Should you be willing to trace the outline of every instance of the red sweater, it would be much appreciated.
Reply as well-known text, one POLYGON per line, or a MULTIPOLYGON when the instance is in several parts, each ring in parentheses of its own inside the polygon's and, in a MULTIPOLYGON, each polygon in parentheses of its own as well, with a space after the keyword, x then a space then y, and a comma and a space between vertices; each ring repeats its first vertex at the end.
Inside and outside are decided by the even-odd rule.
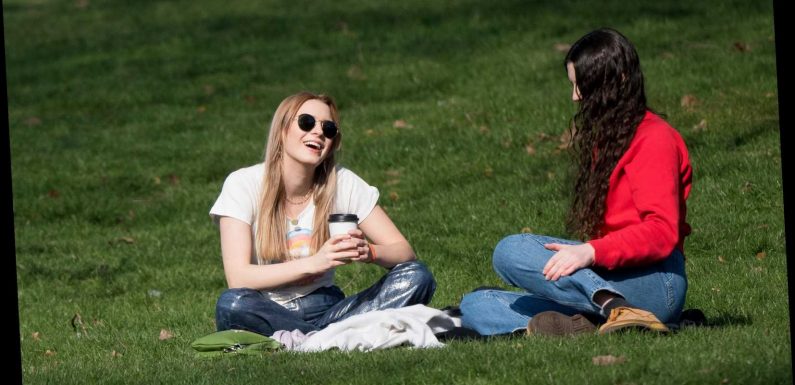
POLYGON ((687 149, 679 133, 660 117, 647 111, 624 155, 620 158, 610 177, 606 201, 605 220, 600 230, 602 237, 588 241, 595 248, 594 265, 610 269, 620 267, 646 265, 665 259, 677 248, 683 252, 684 239, 691 231, 686 221, 686 201, 691 190, 692 170, 687 149))

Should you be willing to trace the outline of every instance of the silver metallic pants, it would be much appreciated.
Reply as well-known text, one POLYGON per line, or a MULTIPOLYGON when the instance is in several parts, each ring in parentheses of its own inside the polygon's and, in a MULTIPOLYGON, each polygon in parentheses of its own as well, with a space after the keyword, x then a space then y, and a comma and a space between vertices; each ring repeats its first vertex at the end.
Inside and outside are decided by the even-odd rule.
POLYGON ((291 331, 297 329, 304 333, 321 329, 329 324, 354 315, 382 309, 397 308, 418 304, 428 304, 432 298, 436 285, 431 273, 423 263, 413 261, 399 264, 390 269, 378 282, 359 293, 346 297, 339 287, 335 286, 320 288, 309 294, 281 305, 269 299, 257 290, 246 288, 229 289, 222 293, 216 304, 216 322, 217 330, 238 329, 252 331, 269 337, 277 330, 291 331))

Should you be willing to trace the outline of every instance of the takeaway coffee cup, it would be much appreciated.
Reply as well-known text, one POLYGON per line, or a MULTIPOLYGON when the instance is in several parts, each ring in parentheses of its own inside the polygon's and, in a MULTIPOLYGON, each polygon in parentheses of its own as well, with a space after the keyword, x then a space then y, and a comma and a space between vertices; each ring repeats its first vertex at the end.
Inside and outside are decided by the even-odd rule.
POLYGON ((348 230, 354 229, 358 229, 358 216, 355 214, 331 214, 328 219, 329 229, 330 236, 334 236, 340 234, 347 234, 348 230))

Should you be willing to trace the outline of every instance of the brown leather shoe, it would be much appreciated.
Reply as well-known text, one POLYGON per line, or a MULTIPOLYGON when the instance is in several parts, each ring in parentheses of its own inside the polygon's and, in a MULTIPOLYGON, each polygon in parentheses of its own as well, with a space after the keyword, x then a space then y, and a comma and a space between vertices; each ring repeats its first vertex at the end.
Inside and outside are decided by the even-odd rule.
POLYGON ((600 326, 598 333, 601 335, 628 328, 637 328, 664 333, 671 332, 652 312, 640 309, 620 306, 612 309, 606 322, 600 326))
POLYGON ((580 314, 569 316, 553 311, 546 311, 537 314, 530 319, 526 331, 526 335, 562 336, 575 335, 589 333, 594 333, 597 327, 586 318, 580 314))

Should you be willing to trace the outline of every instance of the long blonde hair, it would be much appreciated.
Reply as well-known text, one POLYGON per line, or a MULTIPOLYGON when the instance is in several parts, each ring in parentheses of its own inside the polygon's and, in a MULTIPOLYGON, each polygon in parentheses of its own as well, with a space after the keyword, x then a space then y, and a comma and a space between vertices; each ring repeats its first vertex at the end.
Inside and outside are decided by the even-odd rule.
MULTIPOLYGON (((263 188, 259 198, 259 207, 257 221, 256 243, 257 259, 260 264, 288 261, 295 258, 288 251, 286 239, 286 225, 287 217, 284 202, 286 194, 282 164, 284 153, 284 138, 286 132, 301 106, 308 100, 318 100, 329 106, 331 118, 334 122, 339 122, 338 112, 335 102, 329 96, 307 92, 301 92, 284 99, 277 108, 272 120, 264 156, 263 188)), ((332 140, 332 144, 323 162, 315 168, 313 183, 313 200, 315 204, 312 239, 309 252, 313 254, 330 238, 326 221, 333 207, 336 190, 336 173, 335 152, 341 144, 342 135, 339 131, 332 140)))

